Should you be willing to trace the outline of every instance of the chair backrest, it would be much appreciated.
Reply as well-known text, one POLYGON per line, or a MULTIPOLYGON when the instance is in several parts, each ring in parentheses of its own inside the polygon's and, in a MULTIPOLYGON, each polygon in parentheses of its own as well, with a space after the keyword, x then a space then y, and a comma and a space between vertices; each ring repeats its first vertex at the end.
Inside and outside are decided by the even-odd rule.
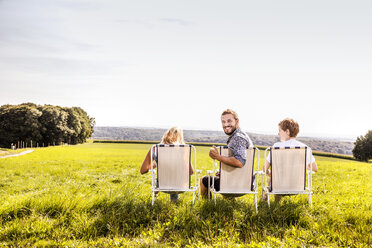
MULTIPOLYGON (((246 161, 245 165, 241 168, 234 167, 227 165, 223 163, 220 163, 220 192, 229 192, 233 193, 248 192, 253 191, 253 181, 254 163, 255 149, 250 148, 246 150, 247 157, 246 155, 246 161)), ((226 147, 220 147, 220 154, 224 156, 232 156, 231 150, 226 147)))
POLYGON ((190 165, 191 149, 191 145, 166 145, 161 144, 157 145, 156 144, 158 162, 157 160, 157 166, 158 188, 161 189, 171 190, 173 189, 186 190, 190 188, 190 165))
POLYGON ((306 182, 306 167, 307 147, 286 147, 282 148, 270 148, 271 174, 271 185, 270 192, 300 192, 305 190, 306 182))

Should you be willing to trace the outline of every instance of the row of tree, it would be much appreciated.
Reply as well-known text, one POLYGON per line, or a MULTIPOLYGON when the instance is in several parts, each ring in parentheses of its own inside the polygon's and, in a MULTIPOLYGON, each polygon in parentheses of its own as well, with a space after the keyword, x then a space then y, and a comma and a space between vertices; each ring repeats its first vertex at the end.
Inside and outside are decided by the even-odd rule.
POLYGON ((19 105, 4 105, 0 107, 0 147, 8 147, 20 141, 37 144, 59 144, 63 143, 76 144, 85 142, 87 138, 91 137, 95 123, 95 119, 89 116, 81 107, 72 107, 72 108, 49 105, 37 105, 33 103, 24 103, 19 105))

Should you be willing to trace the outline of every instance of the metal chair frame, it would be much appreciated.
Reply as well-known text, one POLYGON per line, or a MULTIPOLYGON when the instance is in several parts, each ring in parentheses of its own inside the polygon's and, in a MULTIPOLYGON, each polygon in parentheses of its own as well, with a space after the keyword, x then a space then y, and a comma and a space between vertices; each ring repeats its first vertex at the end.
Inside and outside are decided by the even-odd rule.
MULTIPOLYGON (((192 202, 194 205, 195 199, 195 193, 199 188, 200 175, 201 171, 202 170, 197 170, 196 153, 196 148, 192 145, 186 144, 176 145, 156 144, 151 147, 151 169, 150 169, 152 180, 152 185, 151 189, 152 193, 152 205, 154 205, 156 194, 156 192, 177 193, 189 192, 193 192, 193 198, 192 202), (157 147, 190 147, 190 154, 188 162, 188 166, 191 162, 191 151, 193 151, 194 155, 194 186, 191 186, 191 176, 193 176, 189 174, 189 185, 188 189, 164 189, 158 187, 155 178, 158 179, 158 175, 157 170, 161 164, 157 163, 157 169, 153 169, 154 156, 153 151, 154 153, 154 148, 157 149, 157 147), (196 173, 197 175, 198 173, 198 179, 197 177, 196 173)), ((200 191, 199 189, 198 199, 200 198, 200 191)), ((159 149, 158 151, 158 158, 159 156, 159 149)))
POLYGON ((265 160, 269 151, 271 158, 270 160, 271 164, 271 178, 272 180, 272 174, 276 172, 273 168, 272 149, 278 150, 299 149, 305 149, 305 163, 303 164, 304 168, 305 177, 304 184, 304 190, 298 191, 293 191, 289 190, 283 191, 277 191, 272 189, 272 181, 271 181, 271 185, 268 185, 268 176, 266 173, 266 161, 263 167, 264 180, 263 191, 268 196, 267 201, 270 208, 270 195, 288 195, 307 194, 308 196, 308 200, 311 207, 312 205, 312 175, 313 173, 311 169, 311 162, 312 152, 311 148, 307 147, 308 146, 303 147, 299 147, 298 146, 294 147, 268 147, 265 151, 265 160), (310 160, 310 169, 307 169, 307 159, 308 153, 311 153, 309 154, 310 160), (307 188, 306 185, 306 180, 307 182, 307 188))
MULTIPOLYGON (((219 194, 227 195, 231 194, 232 195, 237 194, 241 196, 248 194, 254 194, 254 202, 256 211, 258 210, 257 205, 258 183, 258 182, 259 177, 257 176, 263 173, 259 169, 260 150, 256 147, 252 147, 247 149, 248 150, 253 150, 254 152, 251 161, 246 161, 246 167, 247 163, 252 163, 252 169, 251 178, 253 186, 253 190, 241 191, 237 192, 229 191, 224 191, 220 189, 220 191, 216 191, 214 187, 214 182, 215 174, 218 170, 217 168, 217 164, 216 160, 213 160, 213 171, 207 171, 208 175, 209 175, 208 180, 208 196, 210 199, 210 192, 213 192, 215 205, 216 203, 216 193, 221 193, 219 194), (257 169, 255 170, 254 165, 255 165, 254 161, 257 153, 257 169), (209 187, 210 183, 210 176, 212 173, 212 188, 209 187)), ((222 147, 217 147, 220 151, 220 155, 222 150, 223 149, 227 149, 227 145, 222 147)), ((238 170, 243 168, 239 168, 237 167, 233 170, 238 170)), ((220 169, 221 167, 221 161, 220 163, 220 169)), ((224 171, 220 171, 221 174, 224 171)), ((221 181, 221 176, 220 179, 221 181)))

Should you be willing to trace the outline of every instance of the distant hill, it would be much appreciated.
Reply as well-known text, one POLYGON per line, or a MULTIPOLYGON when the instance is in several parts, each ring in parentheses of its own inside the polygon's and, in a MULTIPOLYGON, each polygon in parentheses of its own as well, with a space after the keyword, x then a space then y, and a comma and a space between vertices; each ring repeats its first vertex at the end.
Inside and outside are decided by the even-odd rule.
MULTIPOLYGON (((160 141, 166 129, 150 128, 117 127, 108 127, 96 126, 94 128, 94 132, 92 136, 93 139, 113 140, 123 140, 160 141)), ((351 155, 354 146, 353 142, 341 141, 342 140, 324 138, 298 137, 298 140, 305 143, 310 146, 313 150, 332 153, 351 155)), ((227 137, 223 131, 188 130, 184 130, 184 137, 186 142, 224 143, 227 141, 227 137)), ((279 141, 278 137, 274 135, 266 135, 247 132, 255 145, 269 146, 279 141)))

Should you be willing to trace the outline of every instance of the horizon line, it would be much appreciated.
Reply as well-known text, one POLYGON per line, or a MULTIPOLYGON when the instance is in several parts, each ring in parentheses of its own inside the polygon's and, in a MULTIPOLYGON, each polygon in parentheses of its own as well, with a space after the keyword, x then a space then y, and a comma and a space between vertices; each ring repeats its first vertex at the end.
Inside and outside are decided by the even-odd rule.
MULTIPOLYGON (((358 136, 351 135, 343 136, 338 135, 334 134, 329 134, 309 133, 305 133, 297 137, 302 138, 310 138, 331 139, 336 139, 339 141, 341 141, 354 142, 358 136)), ((127 128, 148 129, 162 129, 166 130, 169 128, 161 127, 137 126, 124 126, 126 125, 121 126, 99 125, 98 125, 94 127, 99 127, 120 128, 127 128)), ((250 131, 242 130, 248 133, 260 135, 277 136, 277 134, 276 133, 261 131, 250 131)), ((185 128, 184 131, 203 131, 224 132, 221 130, 208 129, 198 128, 200 129, 194 128, 185 128)))

